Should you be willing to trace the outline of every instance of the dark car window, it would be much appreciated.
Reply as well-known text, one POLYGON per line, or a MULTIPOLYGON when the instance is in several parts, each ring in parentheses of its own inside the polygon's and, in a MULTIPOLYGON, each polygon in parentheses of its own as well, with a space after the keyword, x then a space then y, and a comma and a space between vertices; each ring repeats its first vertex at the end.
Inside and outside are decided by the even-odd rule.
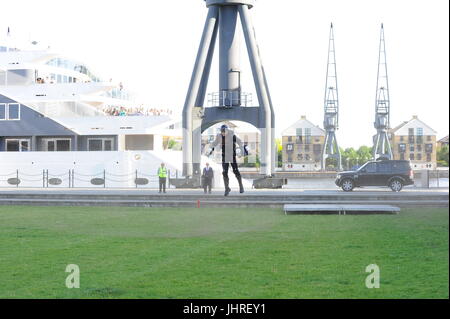
POLYGON ((375 173, 377 170, 377 163, 368 163, 364 168, 364 170, 368 173, 375 173))
POLYGON ((410 169, 409 164, 408 162, 397 162, 393 164, 393 170, 396 171, 408 171, 410 169))
POLYGON ((378 172, 383 173, 388 173, 392 171, 392 169, 390 163, 384 162, 382 163, 378 163, 378 172))

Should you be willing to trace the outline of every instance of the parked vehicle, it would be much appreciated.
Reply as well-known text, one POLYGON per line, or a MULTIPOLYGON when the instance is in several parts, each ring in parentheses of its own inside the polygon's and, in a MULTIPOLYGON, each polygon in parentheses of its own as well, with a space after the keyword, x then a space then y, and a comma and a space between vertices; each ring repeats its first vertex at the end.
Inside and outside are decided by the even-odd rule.
POLYGON ((413 175, 413 171, 409 161, 405 160, 383 160, 381 161, 370 161, 366 163, 358 169, 354 171, 347 171, 338 173, 335 182, 336 185, 342 188, 345 192, 352 191, 355 187, 374 186, 389 186, 393 191, 398 192, 405 186, 414 184, 413 175))

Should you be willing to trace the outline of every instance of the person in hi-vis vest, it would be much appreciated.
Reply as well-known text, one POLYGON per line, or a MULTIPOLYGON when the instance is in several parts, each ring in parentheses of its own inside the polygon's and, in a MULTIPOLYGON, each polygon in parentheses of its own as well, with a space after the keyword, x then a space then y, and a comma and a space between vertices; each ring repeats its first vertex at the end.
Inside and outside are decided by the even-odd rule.
POLYGON ((166 168, 164 163, 161 163, 161 165, 158 169, 157 176, 158 174, 159 180, 159 192, 160 194, 162 190, 165 194, 166 192, 166 188, 167 172, 167 168, 166 168))

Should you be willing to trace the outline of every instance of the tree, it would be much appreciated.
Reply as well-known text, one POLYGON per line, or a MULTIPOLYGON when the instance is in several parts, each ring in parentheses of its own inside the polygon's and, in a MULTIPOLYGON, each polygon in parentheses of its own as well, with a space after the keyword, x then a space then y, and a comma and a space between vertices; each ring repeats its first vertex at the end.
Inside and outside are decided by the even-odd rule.
POLYGON ((344 169, 351 169, 356 166, 360 166, 366 162, 372 159, 372 147, 364 146, 360 146, 357 151, 352 147, 344 149, 340 149, 341 153, 342 163, 344 169))
POLYGON ((276 144, 277 156, 277 167, 282 167, 282 143, 281 139, 275 139, 276 144))
POLYGON ((168 149, 177 150, 181 150, 181 143, 176 141, 177 140, 171 139, 168 142, 167 147, 168 149))
POLYGON ((448 167, 449 165, 449 149, 448 145, 443 145, 443 146, 438 148, 437 151, 437 161, 439 166, 444 166, 448 167))
POLYGON ((365 146, 361 146, 357 151, 358 156, 359 160, 359 164, 361 165, 368 161, 372 159, 372 147, 365 146))

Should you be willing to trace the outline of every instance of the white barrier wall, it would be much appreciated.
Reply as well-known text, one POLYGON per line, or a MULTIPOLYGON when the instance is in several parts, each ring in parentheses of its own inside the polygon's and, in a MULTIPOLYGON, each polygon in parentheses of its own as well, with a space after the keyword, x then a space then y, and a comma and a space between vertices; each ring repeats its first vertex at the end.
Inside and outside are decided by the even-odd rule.
MULTIPOLYGON (((15 186, 8 183, 8 179, 19 177, 20 182, 19 187, 42 187, 45 183, 45 176, 48 169, 48 179, 56 178, 61 180, 61 185, 49 185, 49 187, 69 187, 69 174, 74 187, 103 187, 103 185, 94 185, 90 182, 94 178, 101 178, 106 177, 106 187, 135 187, 136 170, 138 178, 145 178, 149 180, 149 184, 138 187, 157 187, 157 170, 161 162, 166 161, 151 151, 113 151, 110 152, 0 152, 0 187, 11 187, 15 186)), ((166 162, 166 167, 173 172, 179 168, 166 162)))
MULTIPOLYGON (((7 181, 18 177, 20 181, 19 187, 46 187, 48 180, 59 179, 61 183, 57 185, 48 184, 51 188, 59 187, 63 188, 72 187, 94 187, 103 188, 105 185, 92 185, 92 179, 97 178, 103 179, 105 177, 106 182, 105 187, 109 188, 114 187, 120 188, 129 187, 136 187, 135 181, 136 177, 147 179, 149 183, 145 185, 138 185, 139 188, 154 188, 158 187, 157 169, 163 161, 174 179, 178 170, 178 178, 182 178, 182 151, 127 151, 95 152, 0 152, 0 187, 17 187, 7 181)), ((223 187, 222 170, 221 165, 209 161, 207 157, 202 157, 202 168, 208 160, 214 170, 214 187, 223 187)), ((230 167, 229 174, 231 187, 238 187, 237 182, 230 167)), ((251 187, 250 182, 243 180, 245 188, 251 187)))

